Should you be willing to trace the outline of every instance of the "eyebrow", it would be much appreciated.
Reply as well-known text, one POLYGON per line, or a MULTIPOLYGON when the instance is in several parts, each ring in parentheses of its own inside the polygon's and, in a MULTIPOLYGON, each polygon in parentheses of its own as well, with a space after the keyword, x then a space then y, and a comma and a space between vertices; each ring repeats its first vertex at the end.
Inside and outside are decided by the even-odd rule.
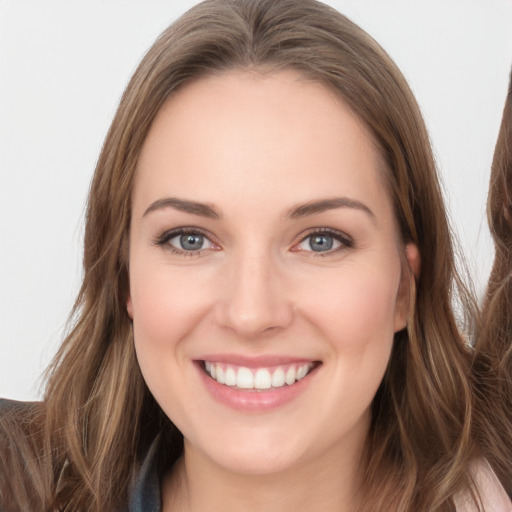
POLYGON ((212 205, 204 203, 172 197, 168 197, 159 199, 152 203, 144 212, 143 217, 152 212, 155 211, 171 207, 177 210, 208 218, 217 219, 221 218, 220 212, 212 205))
POLYGON ((373 211, 365 204, 357 200, 345 197, 338 197, 334 198, 324 199, 309 202, 301 205, 296 206, 289 210, 285 218, 296 219, 334 209, 343 208, 350 208, 362 211, 370 216, 373 221, 376 217, 373 211))
MULTIPOLYGON (((329 210, 341 208, 350 208, 362 211, 367 214, 373 219, 375 219, 375 214, 367 205, 357 200, 345 197, 337 197, 312 201, 292 207, 286 214, 284 218, 293 219, 297 219, 324 212, 329 210)), ((217 219, 222 218, 222 215, 214 205, 172 197, 167 197, 156 200, 144 212, 143 217, 154 211, 171 207, 177 210, 208 218, 217 219)))

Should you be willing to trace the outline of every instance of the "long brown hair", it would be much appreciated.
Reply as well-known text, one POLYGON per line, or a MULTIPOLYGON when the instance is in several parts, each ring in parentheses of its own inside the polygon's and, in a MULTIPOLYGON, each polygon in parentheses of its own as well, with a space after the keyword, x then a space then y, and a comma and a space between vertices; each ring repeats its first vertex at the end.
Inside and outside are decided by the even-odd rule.
MULTIPOLYGON (((389 367, 373 403, 373 419, 363 462, 364 483, 362 510, 431 511, 453 510, 452 498, 460 489, 469 489, 468 462, 475 454, 471 439, 472 402, 468 382, 469 352, 457 326, 451 306, 456 294, 466 307, 470 302, 456 274, 450 234, 428 135, 417 104, 399 69, 373 39, 340 13, 314 0, 208 0, 189 11, 162 34, 144 58, 127 87, 104 144, 90 190, 86 221, 83 282, 74 311, 74 324, 49 370, 44 404, 29 422, 40 441, 18 449, 27 453, 34 449, 38 455, 30 457, 30 471, 44 476, 30 482, 31 510, 45 509, 103 511, 117 508, 126 502, 128 488, 152 439, 159 433, 165 438, 159 462, 162 468, 169 467, 182 450, 182 437, 149 394, 137 365, 129 317, 126 312, 127 272, 127 244, 134 171, 142 145, 159 108, 177 89, 200 77, 230 69, 278 70, 291 68, 337 92, 369 128, 386 163, 389 188, 403 240, 417 244, 422 262, 407 329, 396 335, 389 367)), ((27 478, 22 467, 2 485, 18 495, 27 478)), ((7 427, 13 444, 22 436, 11 422, 7 427)))
POLYGON ((511 72, 509 88, 492 164, 487 206, 488 221, 495 248, 495 256, 484 300, 480 330, 477 334, 473 370, 475 385, 475 395, 478 402, 477 430, 481 436, 487 457, 511 497, 512 497, 512 72, 511 72))

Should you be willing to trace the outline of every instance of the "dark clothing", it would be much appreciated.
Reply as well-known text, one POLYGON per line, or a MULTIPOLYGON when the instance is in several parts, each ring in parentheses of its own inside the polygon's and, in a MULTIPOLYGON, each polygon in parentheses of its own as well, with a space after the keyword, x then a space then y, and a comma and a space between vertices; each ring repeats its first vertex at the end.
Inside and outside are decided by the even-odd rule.
POLYGON ((160 512, 161 508, 160 497, 160 484, 156 468, 156 453, 159 445, 157 437, 152 444, 144 461, 134 486, 130 494, 128 512, 160 512))

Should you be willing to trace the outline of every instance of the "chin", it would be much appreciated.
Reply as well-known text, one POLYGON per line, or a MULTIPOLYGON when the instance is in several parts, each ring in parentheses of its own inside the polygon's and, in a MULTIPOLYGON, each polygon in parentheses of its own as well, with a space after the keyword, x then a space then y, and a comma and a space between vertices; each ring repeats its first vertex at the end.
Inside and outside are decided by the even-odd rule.
POLYGON ((234 453, 230 452, 226 454, 219 454, 216 458, 215 462, 226 470, 238 474, 260 476, 270 475, 285 472, 291 469, 298 464, 297 454, 290 455, 275 451, 265 450, 259 450, 256 452, 253 450, 236 450, 234 453))
POLYGON ((225 470, 233 473, 247 475, 269 475, 287 471, 300 463, 304 456, 303 448, 289 438, 285 440, 282 433, 274 434, 269 437, 253 436, 244 435, 242 440, 238 435, 225 435, 219 440, 210 444, 210 446, 192 446, 186 442, 186 450, 193 450, 196 454, 207 458, 217 466, 221 467, 225 470))

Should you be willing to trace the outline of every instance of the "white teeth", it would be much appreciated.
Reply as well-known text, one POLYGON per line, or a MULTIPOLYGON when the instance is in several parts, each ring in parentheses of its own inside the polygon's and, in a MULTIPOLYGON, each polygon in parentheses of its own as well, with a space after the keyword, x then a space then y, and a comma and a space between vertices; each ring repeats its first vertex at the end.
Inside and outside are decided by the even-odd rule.
POLYGON ((267 368, 261 368, 254 370, 244 367, 234 367, 224 364, 205 361, 204 366, 205 370, 213 379, 222 384, 243 389, 252 389, 263 390, 282 387, 286 384, 291 385, 305 377, 314 366, 311 362, 300 365, 292 364, 289 366, 280 366, 276 367, 272 370, 267 368))
POLYGON ((225 384, 225 380, 224 371, 221 366, 217 366, 216 371, 216 378, 217 382, 222 383, 220 384, 225 384))
POLYGON ((282 387, 285 383, 285 375, 284 370, 280 367, 274 371, 274 372, 272 376, 272 381, 271 383, 272 387, 282 387))
POLYGON ((237 373, 237 387, 244 389, 249 389, 254 388, 254 376, 252 372, 248 368, 240 367, 237 373))
POLYGON ((305 377, 308 371, 308 365, 303 365, 301 366, 300 366, 297 372, 296 379, 299 380, 300 380, 305 377))
POLYGON ((294 366, 290 366, 286 373, 285 380, 286 384, 291 385, 295 382, 296 378, 296 371, 294 366))
POLYGON ((237 375, 234 369, 230 367, 229 366, 226 370, 225 375, 225 384, 229 386, 236 386, 237 384, 237 375))
POLYGON ((272 381, 270 373, 267 369, 258 369, 255 375, 254 382, 254 387, 257 389, 268 389, 272 386, 272 381))

